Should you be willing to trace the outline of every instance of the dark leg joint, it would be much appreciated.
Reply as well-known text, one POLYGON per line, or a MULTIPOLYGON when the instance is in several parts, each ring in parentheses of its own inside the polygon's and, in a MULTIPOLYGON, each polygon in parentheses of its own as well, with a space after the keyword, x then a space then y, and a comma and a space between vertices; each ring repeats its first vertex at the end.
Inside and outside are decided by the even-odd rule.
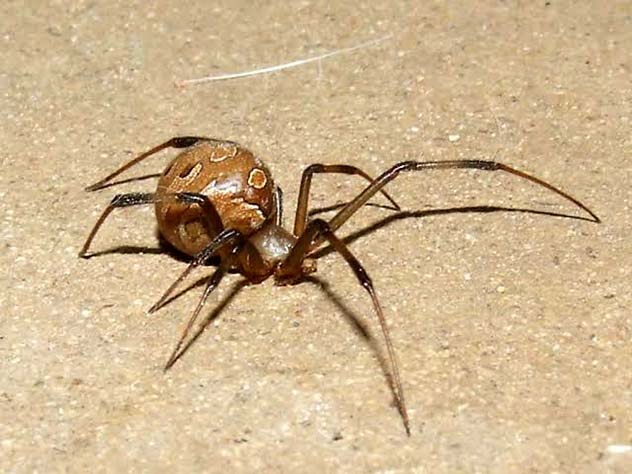
POLYGON ((181 192, 174 195, 178 201, 190 204, 198 204, 203 207, 208 201, 208 197, 198 193, 185 192, 181 192))
POLYGON ((115 195, 110 204, 110 206, 115 207, 127 207, 135 205, 148 204, 154 202, 154 193, 128 193, 126 194, 121 194, 115 195))
POLYGON ((186 148, 194 145, 200 141, 207 140, 207 139, 203 137, 191 136, 184 136, 180 137, 173 137, 170 146, 174 148, 186 148))

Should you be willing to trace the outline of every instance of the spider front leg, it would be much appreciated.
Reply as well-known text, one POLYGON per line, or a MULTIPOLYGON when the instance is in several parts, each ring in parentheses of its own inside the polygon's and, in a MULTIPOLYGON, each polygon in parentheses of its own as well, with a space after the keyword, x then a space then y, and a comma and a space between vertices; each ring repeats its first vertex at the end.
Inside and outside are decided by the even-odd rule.
POLYGON ((90 245, 96 234, 103 223, 108 216, 114 209, 138 205, 151 204, 155 202, 155 193, 129 193, 116 195, 105 209, 93 227, 86 240, 81 250, 78 255, 81 258, 88 258, 87 252, 90 245))
MULTIPOLYGON (((177 279, 172 284, 162 296, 147 312, 152 313, 159 309, 179 284, 193 269, 202 264, 215 255, 219 250, 228 245, 237 245, 242 238, 242 233, 234 229, 224 229, 212 239, 210 243, 203 249, 199 253, 195 255, 187 267, 177 279)), ((203 210, 204 222, 207 226, 207 232, 211 235, 211 230, 221 228, 221 220, 217 211, 208 197, 208 196, 197 193, 182 192, 181 193, 166 194, 160 197, 163 200, 183 203, 200 206, 203 210)))
MULTIPOLYGON (((334 173, 354 175, 360 176, 370 183, 374 181, 372 177, 362 170, 354 166, 338 164, 329 165, 321 164, 312 164, 305 169, 302 175, 293 232, 295 236, 300 236, 305 229, 307 218, 308 200, 313 174, 318 173, 334 173)), ((380 192, 388 199, 395 210, 400 211, 400 207, 389 194, 382 190, 380 192)))
POLYGON ((190 274, 192 270, 208 261, 212 257, 222 248, 230 244, 234 245, 243 237, 239 231, 232 229, 226 229, 216 236, 209 245, 196 255, 183 272, 179 276, 169 287, 160 298, 148 311, 149 315, 162 307, 173 292, 182 281, 190 274))
POLYGON ((78 255, 81 258, 89 258, 87 252, 96 234, 108 216, 114 209, 128 207, 136 205, 153 204, 160 201, 164 201, 183 202, 193 204, 197 204, 204 209, 205 224, 210 228, 217 228, 218 224, 221 220, 214 207, 206 196, 195 193, 178 193, 164 194, 159 197, 154 193, 130 193, 116 195, 103 212, 93 227, 81 250, 78 255))
POLYGON ((194 145, 200 141, 218 141, 207 137, 191 136, 177 136, 179 137, 174 137, 134 158, 101 180, 85 188, 87 192, 97 190, 107 185, 107 183, 117 176, 150 156, 155 154, 160 151, 167 148, 187 148, 194 145))
POLYGON ((382 331, 387 349, 391 372, 391 386, 407 435, 410 436, 410 423, 408 415, 395 352, 385 316, 371 279, 364 268, 342 240, 338 238, 331 229, 328 223, 320 218, 310 222, 305 230, 296 243, 283 263, 279 267, 277 276, 282 282, 285 277, 290 281, 296 280, 303 270, 303 262, 308 254, 312 249, 314 242, 321 238, 326 239, 332 246, 345 260, 351 268, 362 286, 369 294, 382 331))
MULTIPOLYGON (((190 331, 198 317, 201 310, 209 296, 217 287, 230 267, 230 261, 239 251, 241 247, 237 244, 233 244, 234 246, 230 254, 230 258, 226 260, 222 260, 217 268, 208 281, 195 309, 191 315, 187 324, 184 328, 179 339, 164 368, 165 371, 171 367, 181 355, 180 350, 190 331)), ((181 281, 183 277, 182 274, 177 281, 181 281)), ((184 273, 188 273, 190 265, 184 273)))

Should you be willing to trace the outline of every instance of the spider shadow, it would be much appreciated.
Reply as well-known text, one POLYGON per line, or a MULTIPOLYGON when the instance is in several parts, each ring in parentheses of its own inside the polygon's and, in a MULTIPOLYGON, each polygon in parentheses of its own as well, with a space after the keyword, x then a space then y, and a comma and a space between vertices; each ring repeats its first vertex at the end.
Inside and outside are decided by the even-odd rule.
MULTIPOLYGON (((214 320, 221 314, 226 307, 237 295, 244 287, 248 286, 248 280, 242 279, 232 285, 229 293, 222 298, 200 324, 194 334, 188 339, 174 356, 169 365, 164 368, 165 372, 171 368, 190 348, 197 340, 214 320)), ((207 277, 199 280, 165 302, 164 305, 168 305, 167 304, 193 288, 199 286, 211 277, 207 277)))
POLYGON ((346 321, 354 332, 365 340, 368 341, 375 341, 368 326, 365 322, 357 317, 353 312, 332 289, 330 284, 324 280, 314 275, 310 275, 304 278, 302 282, 310 283, 318 287, 325 295, 338 309, 340 313, 344 316, 346 321))
MULTIPOLYGON (((165 253, 166 249, 162 247, 148 247, 142 246, 122 245, 107 249, 89 253, 82 257, 88 259, 95 257, 98 257, 111 254, 152 254, 156 255, 165 253)), ((178 260, 185 261, 179 256, 173 256, 178 260)))
MULTIPOLYGON (((157 255, 166 254, 175 260, 185 263, 190 263, 191 257, 180 251, 171 245, 162 235, 156 227, 155 233, 158 240, 158 247, 152 247, 128 245, 122 245, 90 253, 82 257, 88 259, 95 257, 99 257, 111 254, 148 254, 157 255)), ((216 257, 209 259, 208 264, 215 265, 220 261, 216 257)))
MULTIPOLYGON (((311 283, 319 288, 326 296, 340 311, 349 325, 356 334, 368 341, 375 341, 366 323, 359 319, 349 307, 343 303, 342 299, 331 289, 331 285, 322 279, 313 275, 309 275, 300 282, 311 283)), ((206 326, 216 318, 222 310, 236 295, 243 287, 248 286, 248 281, 244 279, 234 284, 233 288, 227 296, 213 309, 211 313, 200 325, 200 327, 206 326)), ((168 305, 190 291, 198 287, 205 285, 210 276, 206 276, 201 278, 179 291, 164 302, 161 308, 168 305)), ((174 361, 178 359, 184 353, 185 349, 191 346, 192 342, 183 347, 179 356, 174 361)), ((200 336, 196 334, 195 339, 200 336)))
MULTIPOLYGON (((373 224, 346 236, 342 239, 346 244, 350 243, 400 220, 458 213, 516 212, 589 221, 593 220, 584 217, 560 213, 523 208, 514 208, 494 206, 468 206, 451 208, 416 211, 397 212, 382 219, 373 224)), ((397 393, 385 355, 381 346, 372 334, 365 322, 357 317, 354 313, 331 288, 329 284, 320 278, 312 275, 307 277, 303 281, 314 284, 320 288, 330 301, 334 303, 352 329, 363 339, 368 343, 372 351, 377 355, 379 363, 393 394, 397 393)), ((248 283, 245 278, 232 285, 230 292, 220 300, 204 320, 199 324, 198 328, 173 358, 172 363, 169 368, 177 362, 191 347, 208 327, 222 312, 226 307, 248 283)), ((150 248, 130 246, 122 246, 90 254, 89 257, 113 253, 144 253, 153 254, 168 253, 175 258, 183 262, 189 262, 190 258, 180 253, 161 238, 159 248, 150 248)), ((166 306, 189 291, 205 284, 210 276, 205 276, 186 287, 165 301, 162 306, 166 306)), ((319 258, 335 251, 331 246, 326 246, 311 253, 312 257, 319 258)), ((325 208, 320 208, 310 212, 310 216, 337 209, 345 205, 339 204, 325 208)), ((385 206, 374 205, 378 207, 389 208, 385 206)))
POLYGON ((382 347, 372 333, 366 321, 357 317, 356 315, 342 300, 332 289, 330 284, 318 277, 311 275, 306 277, 302 281, 316 285, 337 308, 356 335, 362 338, 368 345, 370 349, 377 357, 381 369, 388 383, 393 395, 393 404, 397 403, 395 396, 397 391, 388 362, 386 355, 382 347))
MULTIPOLYGON (((556 212, 536 210, 527 208, 515 208, 485 205, 487 206, 469 206, 440 209, 397 212, 353 233, 348 235, 342 239, 346 245, 393 223, 400 220, 458 213, 480 213, 503 212, 525 213, 530 214, 573 219, 593 222, 595 220, 580 216, 556 212)), ((373 352, 377 355, 382 371, 386 378, 393 395, 393 403, 397 406, 397 388, 385 354, 382 348, 371 334, 366 324, 357 318, 350 309, 348 309, 331 289, 329 285, 313 275, 304 279, 320 286, 322 291, 333 301, 355 331, 361 335, 369 344, 373 352)), ((315 250, 310 256, 317 259, 335 251, 332 245, 315 250)), ((309 213, 309 217, 344 207, 344 203, 323 208, 316 209, 309 213)))
MULTIPOLYGON (((395 393, 395 388, 384 351, 372 333, 366 322, 358 317, 350 307, 344 303, 340 297, 332 290, 331 285, 322 279, 312 275, 305 278, 303 282, 310 283, 318 287, 337 308, 353 331, 367 343, 373 353, 377 355, 380 367, 388 382, 392 392, 395 393)), ((248 283, 245 278, 233 284, 228 294, 224 296, 198 326, 195 332, 185 343, 174 357, 171 364, 165 370, 170 369, 197 341, 215 319, 219 317, 226 307, 248 283)), ((205 283, 209 277, 205 277, 190 285, 168 300, 163 304, 166 305, 178 298, 187 292, 205 283)))
MULTIPOLYGON (((586 217, 562 213, 524 208, 518 208, 482 205, 483 206, 466 206, 438 209, 396 212, 370 225, 348 235, 340 239, 347 245, 376 231, 386 227, 398 221, 408 219, 429 217, 437 215, 502 212, 513 213, 520 213, 572 219, 593 222, 594 220, 586 217)), ((311 253, 310 257, 318 259, 335 251, 332 246, 328 245, 311 253)), ((310 213, 310 217, 322 213, 338 209, 344 206, 344 204, 336 205, 317 209, 310 213)))
MULTIPOLYGON (((158 240, 158 247, 152 247, 128 245, 121 245, 98 251, 86 254, 83 258, 89 259, 95 257, 99 257, 111 254, 120 254, 124 255, 135 254, 151 254, 155 255, 166 254, 176 260, 185 263, 191 262, 191 257, 178 250, 169 243, 156 228, 155 234, 158 240)), ((312 210, 309 214, 310 216, 320 214, 338 209, 346 204, 339 204, 335 205, 312 210)), ((107 184, 104 188, 127 182, 154 177, 160 175, 147 175, 147 176, 131 178, 107 184)), ((392 206, 373 203, 367 203, 366 206, 374 207, 394 211, 398 210, 392 206)), ((218 257, 213 257, 208 260, 208 265, 217 265, 219 261, 218 257)), ((166 301, 165 304, 175 299, 184 292, 180 292, 175 296, 166 301)), ((194 287, 200 285, 194 285, 186 289, 185 292, 194 287)))
POLYGON ((159 177, 161 176, 161 173, 154 173, 150 174, 132 177, 123 179, 116 181, 109 182, 98 187, 93 191, 97 191, 127 183, 146 180, 159 177))

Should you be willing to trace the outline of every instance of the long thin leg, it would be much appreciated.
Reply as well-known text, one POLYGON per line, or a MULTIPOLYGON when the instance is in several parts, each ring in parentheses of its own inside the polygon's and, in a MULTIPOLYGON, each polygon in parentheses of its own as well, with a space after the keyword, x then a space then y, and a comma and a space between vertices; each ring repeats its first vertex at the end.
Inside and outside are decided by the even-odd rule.
POLYGON ((86 257, 89 247, 97 232, 110 213, 116 208, 129 207, 129 206, 150 204, 155 202, 155 193, 129 193, 116 195, 105 209, 93 227, 78 255, 81 259, 86 257))
POLYGON ((528 180, 545 188, 563 197, 588 213, 597 224, 602 221, 585 205, 567 193, 552 185, 538 178, 504 164, 493 161, 471 160, 448 160, 446 161, 429 161, 425 162, 409 161, 396 164, 377 178, 371 184, 329 221, 329 225, 332 231, 336 230, 343 224, 363 205, 375 194, 402 172, 411 171, 418 171, 434 169, 477 169, 487 171, 503 171, 528 180))
POLYGON ((183 342, 182 347, 175 355, 169 366, 165 367, 165 371, 175 364, 202 334, 208 326, 210 322, 216 318, 225 308, 228 303, 234 298, 241 289, 248 285, 248 279, 243 279, 235 285, 233 285, 228 295, 224 296, 212 310, 210 313, 197 328, 195 332, 183 342))
POLYGON ((345 260, 352 269, 363 288, 369 293, 383 333, 391 369, 392 387, 400 414, 407 434, 410 436, 410 424, 408 415, 395 352, 386 320, 371 279, 361 264, 342 241, 334 234, 327 222, 317 219, 309 223, 305 231, 300 237, 288 256, 281 266, 281 272, 296 275, 301 273, 301 265, 310 248, 310 244, 320 236, 326 239, 345 260))
MULTIPOLYGON (((309 194, 313 174, 318 173, 337 173, 355 175, 361 176, 366 180, 370 182, 375 182, 372 177, 360 169, 354 166, 338 164, 329 165, 319 164, 312 164, 306 168, 303 172, 301 180, 299 195, 293 232, 295 236, 300 236, 303 232, 305 228, 307 220, 307 213, 309 194)), ((390 202, 393 207, 399 211, 400 207, 384 190, 379 190, 390 202)))
MULTIPOLYGON (((187 324, 184 328, 179 339, 164 368, 165 371, 169 369, 175 362, 178 358, 183 343, 186 339, 190 331, 198 317, 201 310, 209 296, 217 287, 226 273, 229 267, 229 260, 223 260, 217 268, 210 278, 200 299, 187 324)), ((231 253, 231 255, 235 255, 239 249, 239 245, 235 247, 231 253)))
POLYGON ((146 158, 166 148, 186 148, 191 146, 200 141, 211 140, 210 138, 194 136, 180 136, 178 137, 174 137, 134 158, 103 179, 85 188, 88 191, 93 191, 104 187, 107 183, 120 174, 142 161, 146 158))
MULTIPOLYGON (((79 253, 79 257, 86 258, 88 249, 97 232, 110 213, 116 208, 138 205, 156 203, 157 199, 155 193, 131 193, 116 195, 100 216, 88 236, 84 245, 79 253)), ((221 228, 221 220, 215 208, 207 196, 197 193, 181 192, 183 193, 176 193, 166 194, 161 197, 161 201, 176 201, 186 203, 199 205, 204 210, 203 214, 208 233, 213 229, 221 228)))
POLYGON ((148 311, 148 313, 153 313, 163 306, 165 302, 181 282, 199 265, 203 264, 223 247, 230 245, 237 245, 242 238, 242 234, 238 231, 234 229, 225 229, 214 238, 209 245, 196 255, 186 268, 180 275, 170 286, 161 297, 148 311))

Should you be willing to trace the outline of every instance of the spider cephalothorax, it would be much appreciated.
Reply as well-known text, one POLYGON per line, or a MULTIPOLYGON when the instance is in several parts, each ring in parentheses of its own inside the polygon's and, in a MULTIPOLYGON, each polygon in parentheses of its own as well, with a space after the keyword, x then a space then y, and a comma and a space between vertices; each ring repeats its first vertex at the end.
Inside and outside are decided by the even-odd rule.
POLYGON ((333 233, 376 193, 381 192, 396 210, 400 208, 382 188, 402 172, 456 168, 501 171, 526 179, 555 192, 587 212, 594 222, 600 222, 598 217, 577 199, 538 178, 498 162, 476 160, 408 161, 396 164, 374 179, 355 166, 314 164, 303 170, 293 231, 282 228, 282 194, 264 163, 248 150, 233 142, 202 137, 175 137, 135 158, 102 180, 87 188, 91 191, 104 187, 116 176, 158 151, 171 147, 184 149, 167 167, 161 176, 155 193, 133 193, 116 195, 97 221, 79 254, 87 258, 89 247, 100 226, 114 208, 154 203, 159 231, 169 243, 182 252, 192 257, 191 263, 149 311, 153 312, 160 308, 178 285, 193 269, 214 257, 219 257, 220 263, 208 281, 204 292, 165 367, 170 368, 181 354, 180 350, 204 303, 228 270, 234 270, 244 275, 249 282, 258 283, 273 275, 276 284, 295 284, 317 269, 313 252, 326 241, 346 260, 361 284, 369 293, 383 333, 390 363, 393 391, 406 431, 410 435, 409 420, 394 351, 385 317, 371 280, 362 266, 346 245, 333 233), (316 173, 340 173, 360 176, 368 182, 367 187, 328 221, 317 219, 308 222, 308 199, 312 176, 316 173))

